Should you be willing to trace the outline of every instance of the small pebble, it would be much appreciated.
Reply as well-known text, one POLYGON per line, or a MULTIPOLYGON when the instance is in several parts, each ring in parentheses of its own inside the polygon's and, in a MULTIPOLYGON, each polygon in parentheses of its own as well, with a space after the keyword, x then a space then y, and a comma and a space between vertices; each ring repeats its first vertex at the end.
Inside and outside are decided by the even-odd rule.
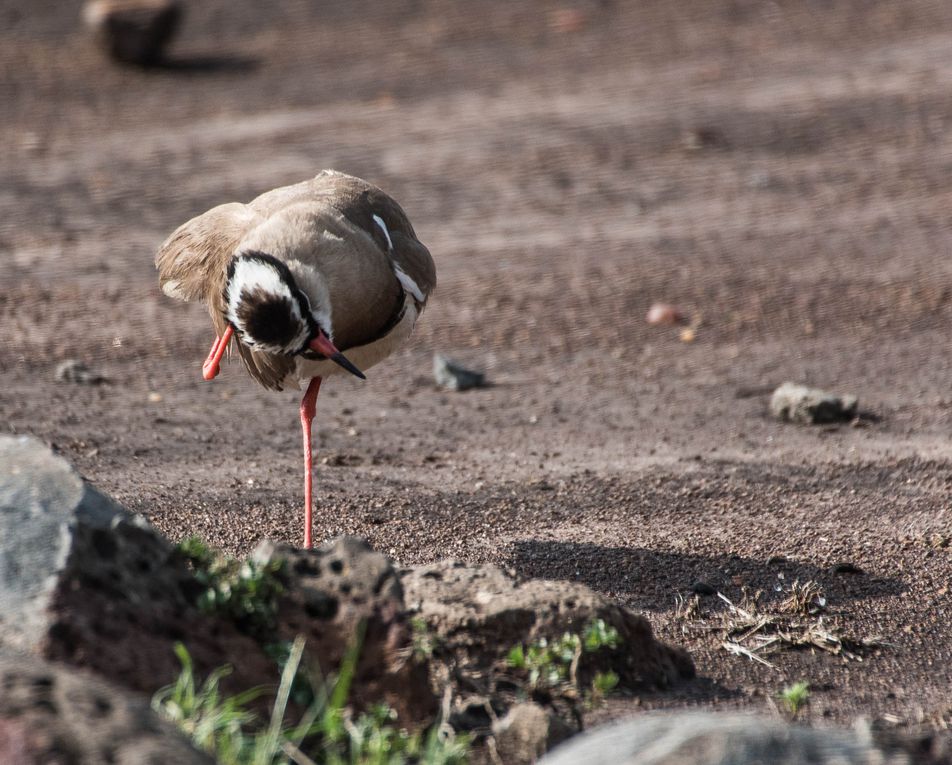
POLYGON ((438 352, 434 355, 433 366, 433 373, 436 384, 443 388, 456 391, 462 391, 473 388, 485 387, 486 381, 484 373, 471 370, 438 352))
POLYGON ((858 399, 853 395, 839 395, 791 382, 785 382, 774 391, 770 401, 769 408, 772 415, 781 420, 803 424, 823 424, 852 419, 857 415, 858 399))
POLYGON ((650 307, 645 320, 651 325, 676 325, 682 323, 685 317, 682 311, 676 306, 664 303, 655 303, 650 307))
POLYGON ((56 368, 55 373, 56 380, 84 385, 96 385, 105 381, 105 378, 97 373, 90 370, 84 362, 74 359, 67 359, 59 364, 56 368))
POLYGON ((87 27, 93 34, 100 47, 115 61, 145 66, 156 64, 163 58, 165 50, 180 25, 183 14, 183 4, 178 0, 90 0, 84 7, 83 18, 87 27))

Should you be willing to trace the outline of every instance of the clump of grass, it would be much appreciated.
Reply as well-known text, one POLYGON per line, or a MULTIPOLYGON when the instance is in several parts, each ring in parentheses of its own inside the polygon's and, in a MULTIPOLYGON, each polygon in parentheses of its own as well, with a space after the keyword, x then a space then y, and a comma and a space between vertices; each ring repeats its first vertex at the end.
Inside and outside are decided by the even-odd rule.
POLYGON ((800 681, 786 687, 778 694, 778 698, 792 717, 796 718, 809 702, 810 697, 809 686, 805 681, 800 681))
POLYGON ((280 560, 261 565, 251 560, 237 560, 211 548, 198 537, 192 536, 176 545, 176 552, 188 562, 201 589, 196 603, 203 612, 220 616, 232 621, 247 634, 263 639, 272 634, 276 623, 278 598, 284 590, 284 562, 280 560))
POLYGON ((525 672, 527 677, 527 688, 530 693, 541 691, 554 691, 568 697, 587 696, 589 700, 601 700, 616 687, 619 681, 618 675, 612 671, 596 673, 590 689, 580 689, 578 681, 578 666, 583 654, 595 653, 605 648, 614 649, 622 643, 618 631, 601 618, 588 623, 581 634, 569 632, 554 640, 550 641, 544 637, 527 646, 520 644, 511 648, 507 656, 507 664, 510 668, 525 672))
POLYGON ((198 748, 220 755, 224 761, 237 762, 247 748, 244 732, 244 728, 254 720, 254 715, 245 708, 248 703, 261 695, 263 689, 252 689, 243 694, 223 698, 219 687, 221 679, 231 673, 231 667, 221 667, 212 672, 200 686, 196 682, 191 657, 184 645, 177 643, 173 648, 183 668, 174 684, 162 689, 153 698, 152 707, 165 718, 178 726, 198 748))
POLYGON ((152 702, 155 711, 178 726, 198 746, 224 765, 313 765, 318 762, 327 765, 461 765, 467 761, 470 741, 436 725, 427 733, 410 733, 398 727, 395 712, 384 704, 355 717, 346 704, 359 655, 359 640, 355 640, 348 649, 336 678, 314 683, 310 695, 312 700, 300 720, 294 725, 286 723, 287 708, 303 657, 304 639, 300 637, 291 645, 268 723, 263 725, 247 707, 248 703, 262 694, 262 689, 254 689, 235 696, 223 697, 218 685, 229 669, 215 669, 201 685, 196 680, 190 656, 181 643, 175 648, 183 668, 176 682, 156 693, 152 702))

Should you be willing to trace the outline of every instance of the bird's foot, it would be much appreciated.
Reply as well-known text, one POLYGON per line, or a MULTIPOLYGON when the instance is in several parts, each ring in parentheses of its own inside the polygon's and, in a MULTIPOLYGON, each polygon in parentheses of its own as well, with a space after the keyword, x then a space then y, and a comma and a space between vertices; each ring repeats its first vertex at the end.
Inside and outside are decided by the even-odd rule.
POLYGON ((231 339, 233 331, 231 326, 228 326, 221 337, 216 337, 208 356, 202 366, 202 372, 203 378, 207 381, 213 380, 220 372, 220 361, 231 339))

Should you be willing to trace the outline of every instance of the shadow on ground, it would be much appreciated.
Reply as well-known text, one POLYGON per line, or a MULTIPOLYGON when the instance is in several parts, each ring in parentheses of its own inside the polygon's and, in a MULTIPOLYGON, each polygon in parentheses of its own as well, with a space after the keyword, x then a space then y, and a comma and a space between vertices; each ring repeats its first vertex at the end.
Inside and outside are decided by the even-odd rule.
POLYGON ((162 59, 147 67, 148 72, 193 75, 230 74, 247 74, 259 68, 260 60, 254 57, 238 55, 215 55, 207 54, 169 57, 162 59))
POLYGON ((765 560, 728 554, 711 556, 650 550, 636 547, 613 547, 590 543, 521 540, 514 543, 510 564, 519 574, 527 577, 581 581, 594 589, 628 599, 636 606, 654 611, 669 611, 676 607, 676 593, 691 594, 693 584, 700 582, 732 598, 745 587, 752 592, 762 591, 765 604, 780 600, 792 582, 815 581, 821 586, 835 612, 836 604, 856 600, 898 595, 906 590, 906 585, 898 579, 873 577, 852 566, 820 567, 807 562, 774 557, 765 560))

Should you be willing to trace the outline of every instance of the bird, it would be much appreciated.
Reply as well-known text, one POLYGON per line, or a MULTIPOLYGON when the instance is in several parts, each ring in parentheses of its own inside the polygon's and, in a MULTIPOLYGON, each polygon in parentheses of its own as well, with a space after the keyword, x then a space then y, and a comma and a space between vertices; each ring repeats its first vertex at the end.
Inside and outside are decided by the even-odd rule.
POLYGON ((313 511, 311 430, 322 380, 345 372, 365 380, 364 371, 385 359, 408 339, 436 284, 436 267, 428 248, 419 241, 405 212, 391 196, 363 179, 326 169, 309 180, 267 191, 246 204, 235 202, 219 205, 179 226, 160 247, 154 259, 162 291, 171 298, 205 303, 216 335, 202 369, 203 379, 212 380, 219 374, 221 359, 232 343, 249 375, 267 390, 306 387, 299 407, 304 453, 304 548, 312 548, 313 511))

